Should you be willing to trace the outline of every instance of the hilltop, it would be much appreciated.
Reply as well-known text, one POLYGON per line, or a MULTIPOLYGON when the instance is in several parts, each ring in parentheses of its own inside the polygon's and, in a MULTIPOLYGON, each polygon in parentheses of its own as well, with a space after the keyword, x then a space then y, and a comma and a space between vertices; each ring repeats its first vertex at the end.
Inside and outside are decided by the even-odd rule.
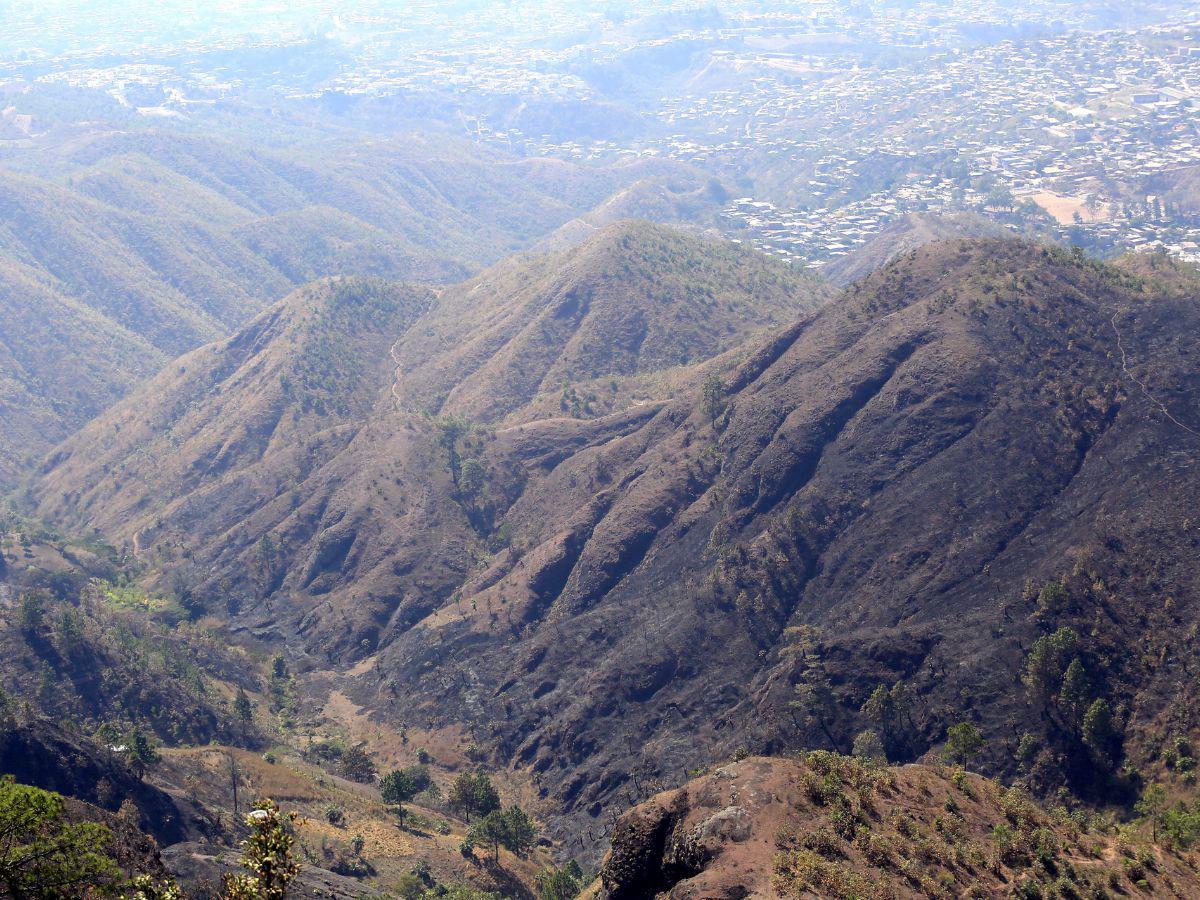
POLYGON ((1000 237, 1006 234, 1005 229, 997 223, 977 214, 961 212, 940 214, 928 213, 910 213, 894 220, 859 247, 821 267, 820 274, 834 285, 845 286, 879 269, 899 256, 930 243, 961 238, 980 237, 1000 237))
POLYGON ((396 397, 404 407, 450 413, 475 421, 493 421, 522 407, 540 394, 559 394, 577 383, 624 378, 701 362, 739 345, 756 332, 783 323, 825 300, 827 293, 818 281, 749 249, 726 242, 689 237, 675 229, 646 222, 627 222, 607 227, 569 251, 504 262, 460 286, 447 289, 420 323, 400 338, 393 351, 397 364, 396 397))

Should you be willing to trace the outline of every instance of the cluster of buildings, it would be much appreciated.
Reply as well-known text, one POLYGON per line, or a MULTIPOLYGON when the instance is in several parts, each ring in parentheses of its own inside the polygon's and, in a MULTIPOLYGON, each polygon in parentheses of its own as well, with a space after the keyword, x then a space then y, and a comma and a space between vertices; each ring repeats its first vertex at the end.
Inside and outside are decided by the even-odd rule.
MULTIPOLYGON (((1200 166, 1200 23, 1097 32, 1077 31, 965 48, 953 46, 910 63, 870 67, 836 62, 836 57, 790 58, 804 65, 804 75, 780 75, 774 54, 726 51, 717 57, 727 71, 742 73, 743 84, 697 95, 663 97, 660 114, 669 134, 621 151, 670 156, 734 177, 748 174, 770 194, 738 198, 725 212, 726 222, 769 252, 815 264, 850 252, 896 217, 915 210, 971 210, 996 217, 1011 227, 1032 227, 1101 252, 1135 248, 1163 249, 1200 262, 1200 196, 1170 196, 1171 175, 1200 166)), ((578 158, 604 157, 615 152, 609 144, 538 147, 578 158)))
MULTIPOLYGON (((400 17, 386 0, 299 0, 259 21, 233 0, 216 0, 197 33, 188 33, 185 18, 164 14, 160 43, 102 32, 120 22, 85 20, 77 46, 61 47, 70 29, 14 16, 0 43, 0 75, 99 89, 144 115, 171 116, 222 97, 266 92, 294 101, 326 96, 399 97, 461 124, 468 136, 530 154, 589 160, 656 155, 685 161, 740 187, 722 217, 729 232, 780 256, 815 265, 849 252, 897 217, 914 210, 973 210, 1019 228, 1035 227, 1098 251, 1151 246, 1200 260, 1200 198, 1177 194, 1175 174, 1200 166, 1200 16, 1184 0, 1144 0, 1135 10, 1069 0, 914 0, 819 0, 797 5, 734 0, 711 6, 687 0, 598 4, 575 0, 517 0, 507 4, 414 0, 400 17), (603 129, 604 109, 618 109, 644 127, 603 129), (518 124, 511 112, 542 100, 547 113, 518 124), (315 64, 296 64, 307 52, 315 64)), ((17 105, 6 107, 5 133, 19 137, 33 127, 17 105)), ((63 0, 58 14, 70 16, 82 0, 63 0)), ((181 0, 159 0, 166 12, 181 0)))

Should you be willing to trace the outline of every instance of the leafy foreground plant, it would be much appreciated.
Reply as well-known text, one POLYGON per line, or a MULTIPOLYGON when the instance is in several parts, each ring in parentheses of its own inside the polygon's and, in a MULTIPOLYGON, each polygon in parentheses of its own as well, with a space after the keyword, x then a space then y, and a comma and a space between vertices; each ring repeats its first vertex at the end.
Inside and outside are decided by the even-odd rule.
POLYGON ((295 837, 289 825, 296 819, 295 813, 282 814, 275 801, 265 800, 258 802, 247 817, 252 834, 243 844, 242 864, 250 874, 225 876, 224 900, 281 900, 285 897, 288 886, 300 869, 292 854, 295 837))

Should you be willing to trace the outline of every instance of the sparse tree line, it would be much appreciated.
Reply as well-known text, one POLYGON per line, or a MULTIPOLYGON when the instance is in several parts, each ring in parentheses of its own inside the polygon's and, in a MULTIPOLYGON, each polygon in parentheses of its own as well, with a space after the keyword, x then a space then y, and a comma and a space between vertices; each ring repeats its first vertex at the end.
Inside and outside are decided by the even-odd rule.
MULTIPOLYGON (((1095 629, 1087 639, 1065 620, 1076 618, 1088 607, 1090 593, 1103 589, 1103 578, 1088 569, 1085 557, 1070 575, 1025 590, 1022 601, 1030 607, 1029 619, 1041 632, 1025 651, 1017 683, 1041 728, 1026 731, 1008 746, 1009 762, 999 747, 992 747, 976 722, 959 720, 943 727, 939 758, 958 765, 969 765, 984 753, 995 768, 1015 768, 1019 782, 1046 796, 1054 792, 1071 802, 1081 795, 1131 808, 1157 843, 1178 849, 1191 848, 1200 838, 1200 802, 1189 799, 1197 768, 1192 742, 1179 734, 1164 741, 1156 756, 1180 781, 1175 789, 1137 771, 1124 759, 1128 710, 1115 698, 1107 653, 1096 644, 1103 639, 1095 629)), ((853 716, 861 727, 848 750, 857 758, 877 765, 921 756, 930 745, 931 709, 919 710, 919 692, 906 681, 877 685, 854 715, 837 694, 823 658, 819 633, 808 625, 786 629, 780 653, 792 663, 793 687, 787 706, 797 729, 822 736, 832 749, 845 753, 841 740, 846 718, 853 716)), ((1163 649, 1154 664, 1167 657, 1163 649)))

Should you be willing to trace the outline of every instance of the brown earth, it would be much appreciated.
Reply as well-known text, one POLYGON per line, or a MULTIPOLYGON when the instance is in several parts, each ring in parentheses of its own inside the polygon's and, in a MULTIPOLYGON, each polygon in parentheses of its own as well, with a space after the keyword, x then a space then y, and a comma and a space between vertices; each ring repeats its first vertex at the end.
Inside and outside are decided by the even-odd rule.
MULTIPOLYGON (((608 815, 741 748, 757 753, 820 745, 844 750, 869 723, 859 710, 875 687, 903 682, 914 699, 906 723, 887 738, 896 759, 914 759, 941 742, 950 723, 973 720, 989 740, 980 762, 987 772, 1015 776, 1017 739, 1029 731, 1041 751, 1030 778, 1045 790, 1064 784, 1096 800, 1125 799, 1138 785, 1080 752, 1078 734, 1020 683, 1023 661, 1036 638, 1063 625, 1076 629, 1092 698, 1109 701, 1127 738, 1115 756, 1149 763, 1168 734, 1196 732, 1192 668, 1199 596, 1194 566, 1197 450, 1196 279, 1185 272, 1147 280, 1069 254, 1015 241, 968 239, 912 250, 824 306, 724 356, 723 409, 703 408, 695 388, 626 405, 606 415, 523 418, 519 408, 565 373, 588 376, 605 367, 621 378, 680 358, 591 348, 623 332, 582 319, 559 332, 545 302, 522 299, 490 318, 458 296, 410 328, 399 348, 401 398, 508 420, 471 429, 457 449, 483 462, 485 487, 469 496, 449 472, 440 424, 401 408, 355 419, 366 399, 283 443, 268 426, 247 427, 241 410, 266 390, 209 392, 191 433, 201 437, 181 467, 148 392, 104 417, 56 453, 33 492, 43 514, 129 540, 140 555, 188 576, 236 626, 288 646, 302 669, 348 671, 337 688, 379 720, 437 730, 456 725, 537 790, 552 833, 572 839, 568 852, 591 853, 604 842, 608 815), (239 423, 232 454, 210 423, 239 423), (576 334, 596 336, 577 354, 576 334)), ((208 353, 196 385, 160 384, 169 409, 225 371, 255 371, 239 344, 265 335, 262 326, 208 353)), ((696 360, 730 346, 680 320, 696 360)), ((385 381, 372 354, 354 398, 385 381)), ((693 289, 679 311, 710 296, 693 289)), ((761 316, 782 316, 783 295, 761 316)))
POLYGON ((641 375, 708 359, 740 344, 756 332, 789 321, 826 297, 822 287, 810 278, 754 252, 723 241, 693 239, 673 229, 643 222, 629 222, 603 229, 576 248, 560 253, 502 263, 463 285, 447 289, 427 315, 399 339, 394 350, 397 366, 396 398, 404 408, 453 413, 473 421, 491 422, 513 412, 541 394, 558 393, 577 382, 641 375))

